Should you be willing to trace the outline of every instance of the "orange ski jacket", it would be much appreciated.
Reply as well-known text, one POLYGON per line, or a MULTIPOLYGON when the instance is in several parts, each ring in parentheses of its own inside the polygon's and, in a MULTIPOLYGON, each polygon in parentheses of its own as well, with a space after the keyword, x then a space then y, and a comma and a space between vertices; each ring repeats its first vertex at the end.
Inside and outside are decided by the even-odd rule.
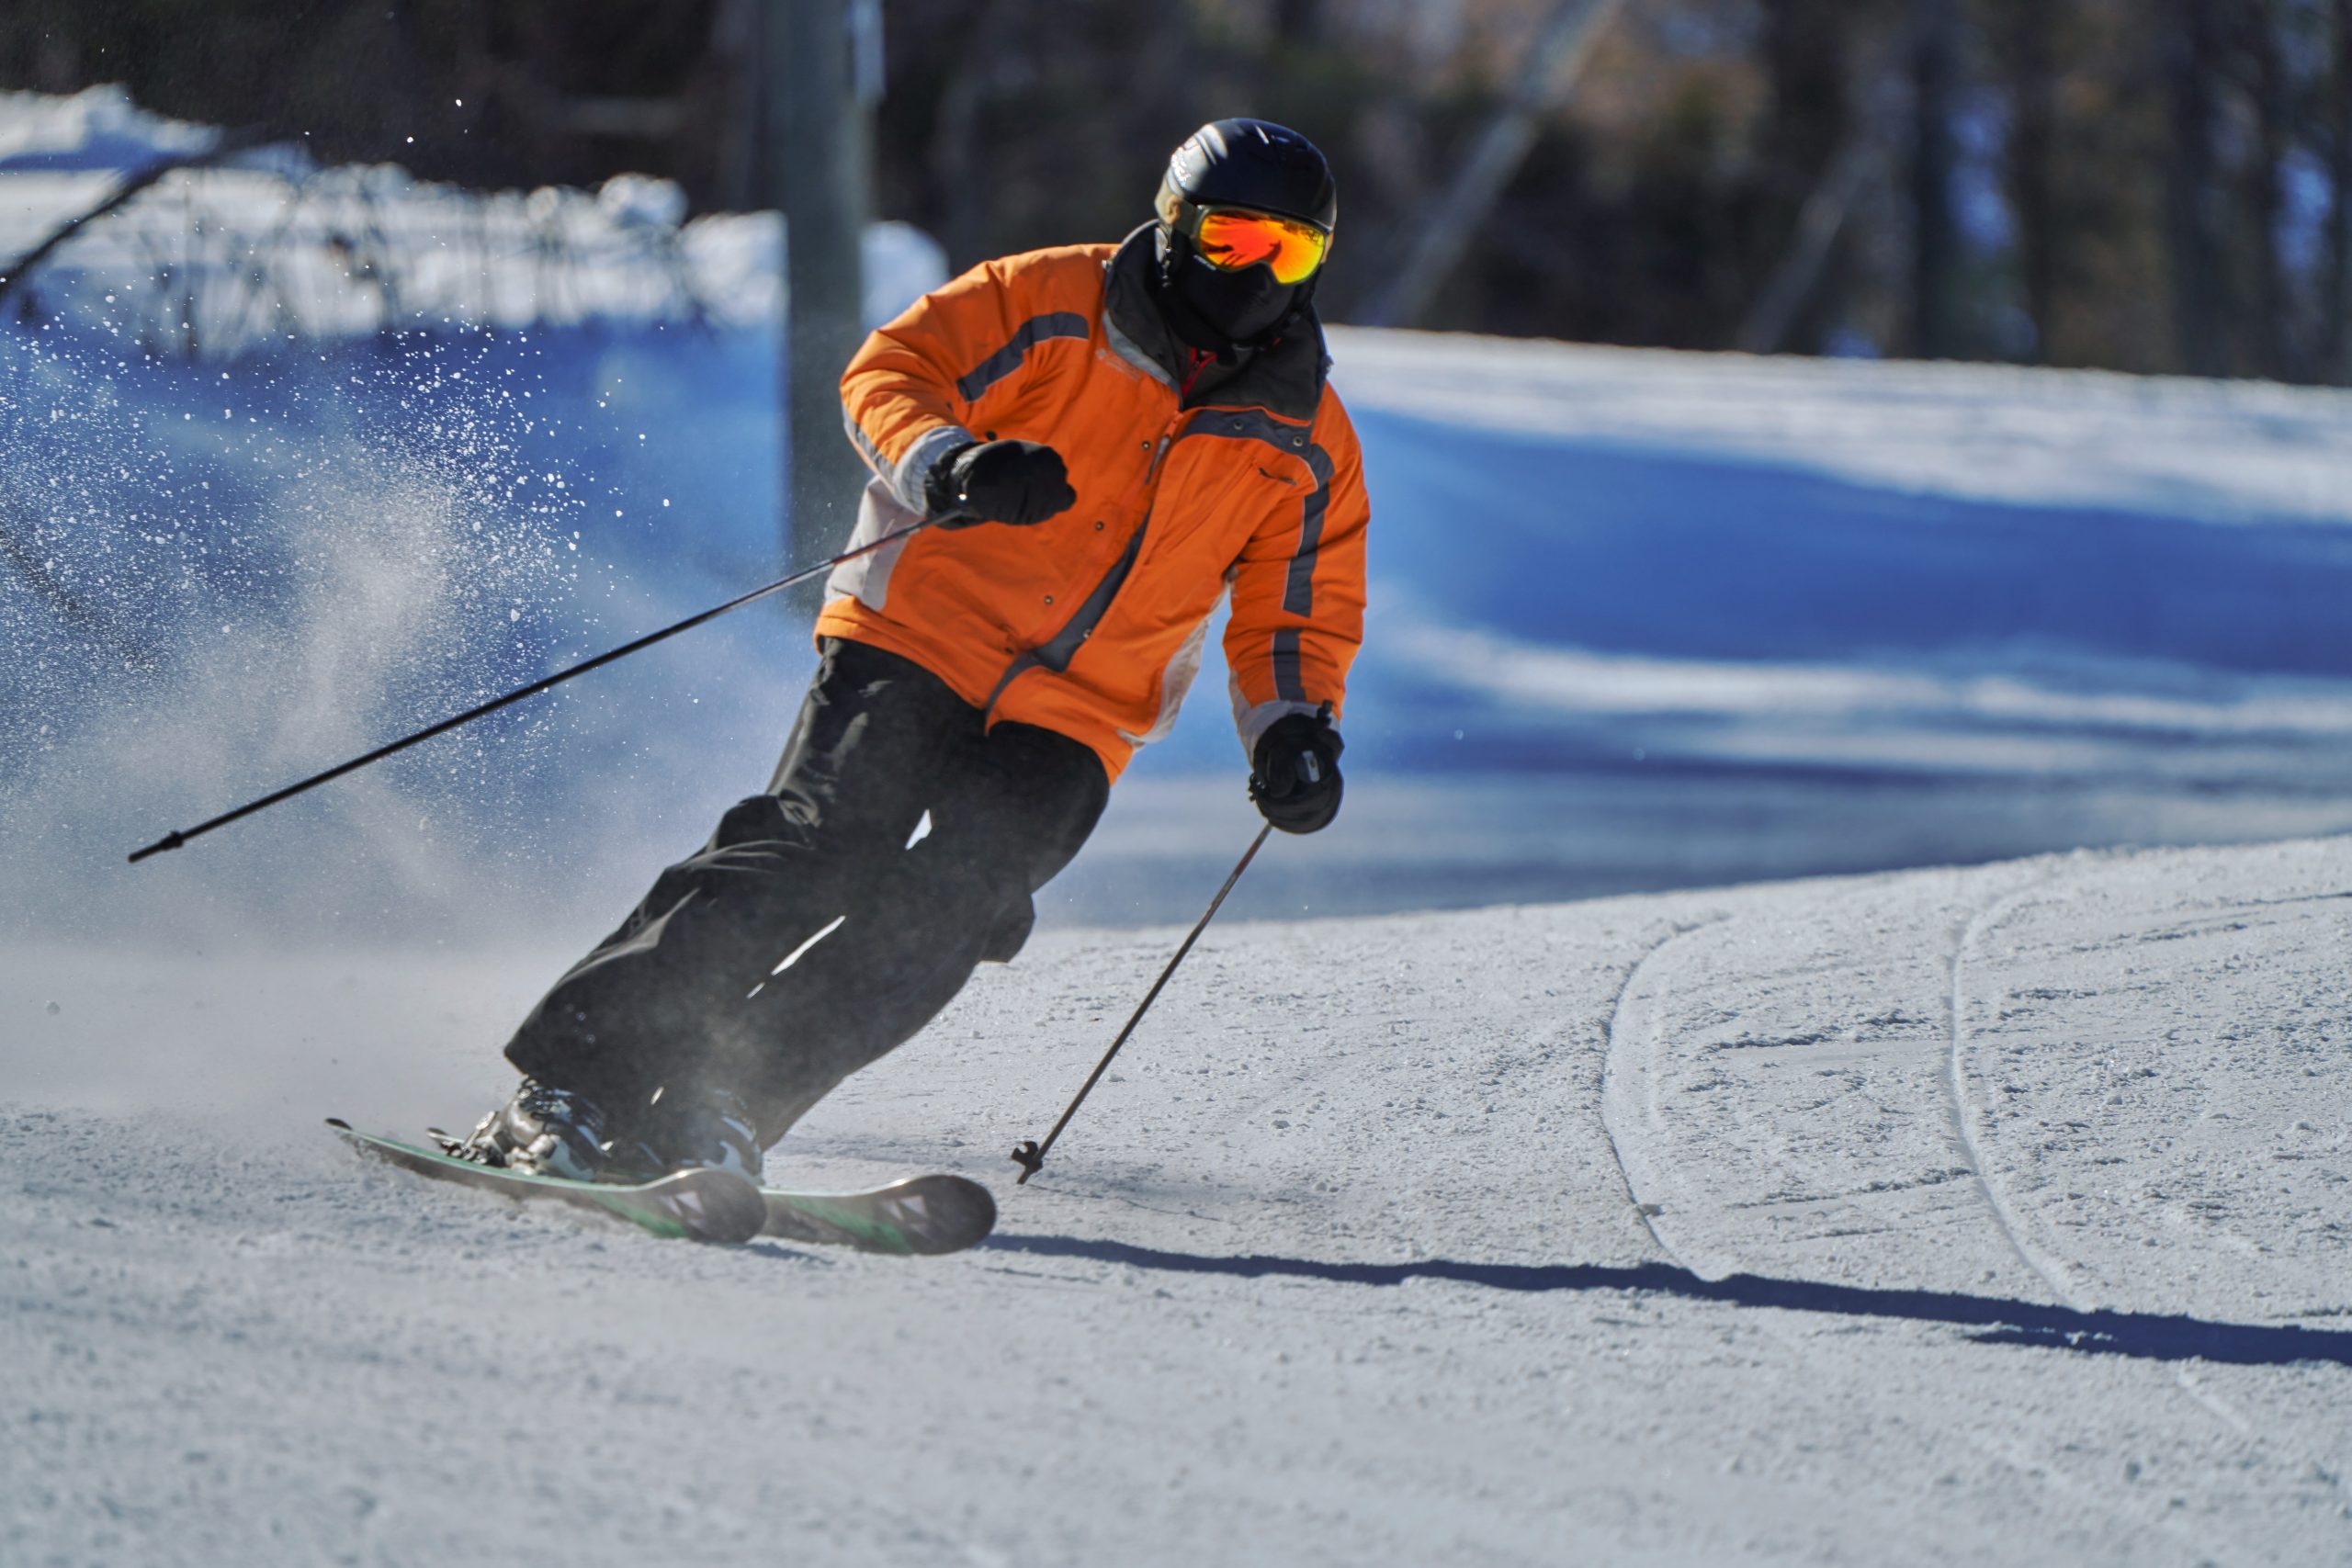
POLYGON ((1342 709, 1346 675, 1362 639, 1367 506, 1357 437, 1326 377, 1329 361, 1312 314, 1281 341, 1230 367, 1213 364, 1183 390, 1189 359, 1148 298, 1155 237, 1148 224, 1121 243, 1053 248, 987 263, 925 297, 867 339, 841 382, 849 434, 872 468, 852 544, 869 543, 925 515, 925 477, 941 454, 976 439, 1017 438, 1050 443, 1065 459, 1077 503, 1041 525, 932 528, 837 569, 816 632, 882 647, 923 665, 995 722, 1032 723, 1089 744, 1115 782, 1136 747, 1165 735, 1196 671, 1211 614, 1229 588, 1233 604, 1224 643, 1243 751, 1285 714, 1342 709))

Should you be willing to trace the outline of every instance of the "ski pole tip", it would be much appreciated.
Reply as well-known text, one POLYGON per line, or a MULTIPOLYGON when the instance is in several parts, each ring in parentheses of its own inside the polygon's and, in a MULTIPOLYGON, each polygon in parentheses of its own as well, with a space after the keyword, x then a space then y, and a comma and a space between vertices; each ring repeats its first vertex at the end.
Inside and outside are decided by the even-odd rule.
POLYGON ((1044 1156, 1039 1145, 1035 1140, 1026 1140, 1015 1146, 1009 1157, 1022 1168, 1022 1175, 1016 1179, 1016 1185, 1023 1185, 1043 1167, 1044 1156))
POLYGON ((186 841, 184 832, 174 830, 164 838, 152 844, 132 852, 127 857, 128 863, 136 863, 154 854, 181 848, 186 841))

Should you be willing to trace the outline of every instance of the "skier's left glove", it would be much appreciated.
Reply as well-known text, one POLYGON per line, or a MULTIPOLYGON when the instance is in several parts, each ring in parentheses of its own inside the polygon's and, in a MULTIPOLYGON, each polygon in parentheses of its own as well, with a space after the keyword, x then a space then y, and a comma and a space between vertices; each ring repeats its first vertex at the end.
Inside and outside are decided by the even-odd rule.
POLYGON ((1338 761, 1343 749, 1341 738, 1331 726, 1328 706, 1322 713, 1288 715, 1273 723, 1261 737, 1254 750, 1250 794, 1261 815, 1278 829, 1294 834, 1313 833, 1329 825, 1340 810, 1343 785, 1338 761))

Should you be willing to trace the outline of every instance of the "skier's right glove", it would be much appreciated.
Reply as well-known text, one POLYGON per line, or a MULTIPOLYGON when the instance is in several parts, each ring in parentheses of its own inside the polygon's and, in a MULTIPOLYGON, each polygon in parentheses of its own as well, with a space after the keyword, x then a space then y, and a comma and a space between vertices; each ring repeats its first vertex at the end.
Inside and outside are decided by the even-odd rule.
POLYGON ((1335 819, 1342 798, 1342 781, 1337 762, 1344 745, 1330 722, 1328 705, 1323 712, 1312 715, 1294 713, 1275 721, 1261 737, 1254 750, 1250 794, 1262 816, 1279 830, 1300 835, 1319 830, 1335 819))
POLYGON ((1062 457, 1050 445, 1004 438, 965 446, 944 454, 932 468, 925 485, 930 513, 945 528, 960 528, 989 521, 1026 526, 1042 522, 1074 505, 1076 498, 1062 457))

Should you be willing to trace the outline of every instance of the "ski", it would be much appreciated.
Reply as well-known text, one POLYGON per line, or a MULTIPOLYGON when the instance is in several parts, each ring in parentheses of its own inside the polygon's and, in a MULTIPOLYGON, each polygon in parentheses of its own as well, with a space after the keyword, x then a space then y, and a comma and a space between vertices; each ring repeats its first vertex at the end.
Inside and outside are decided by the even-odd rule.
POLYGON ((948 1174, 925 1174, 866 1190, 825 1192, 760 1189, 766 1211, 764 1235, 786 1240, 847 1247, 874 1253, 928 1256, 955 1252, 977 1245, 992 1231, 997 1209, 990 1191, 978 1181, 948 1174))
POLYGON ((327 1124, 361 1152, 413 1173, 526 1201, 551 1201, 619 1218, 659 1236, 737 1245, 758 1236, 768 1223, 768 1208, 758 1189, 739 1174, 713 1169, 691 1169, 639 1184, 591 1182, 525 1174, 491 1167, 388 1137, 360 1132, 340 1119, 329 1118, 327 1124))
POLYGON ((709 1169, 688 1170, 641 1184, 586 1182, 507 1171, 394 1138, 358 1132, 341 1119, 329 1118, 328 1125, 363 1152, 410 1171, 524 1201, 555 1201, 627 1220, 660 1236, 736 1244, 762 1236, 896 1256, 937 1256, 974 1247, 992 1231, 997 1207, 988 1188, 977 1181, 950 1174, 921 1174, 870 1190, 821 1191, 756 1188, 737 1174, 709 1169))

